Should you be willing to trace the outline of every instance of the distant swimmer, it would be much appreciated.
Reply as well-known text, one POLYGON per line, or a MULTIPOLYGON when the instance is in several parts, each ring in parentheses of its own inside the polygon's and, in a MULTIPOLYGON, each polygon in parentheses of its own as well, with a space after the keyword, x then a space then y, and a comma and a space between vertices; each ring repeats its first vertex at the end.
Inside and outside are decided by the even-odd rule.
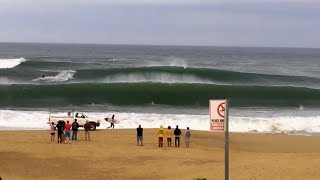
POLYGON ((45 75, 43 74, 40 76, 43 78, 45 78, 45 75))

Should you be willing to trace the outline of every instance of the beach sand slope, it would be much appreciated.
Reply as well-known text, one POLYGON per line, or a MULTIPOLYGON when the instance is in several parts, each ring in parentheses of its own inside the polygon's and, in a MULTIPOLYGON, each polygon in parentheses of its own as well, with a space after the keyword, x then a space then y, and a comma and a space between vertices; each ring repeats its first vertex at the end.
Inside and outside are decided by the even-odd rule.
MULTIPOLYGON (((11 179, 119 179, 180 179, 184 180, 196 177, 204 177, 210 179, 224 179, 224 138, 223 133, 213 133, 201 131, 192 131, 190 147, 186 149, 183 138, 179 149, 174 147, 168 148, 166 142, 164 148, 159 148, 155 129, 144 129, 144 146, 136 146, 136 130, 131 130, 98 130, 90 133, 92 141, 84 141, 84 131, 80 131, 77 141, 70 144, 51 144, 49 131, 0 131, 0 175, 4 180, 11 179)), ((320 179, 320 137, 314 136, 296 136, 264 134, 249 134, 231 133, 230 138, 230 179, 258 179, 301 180, 320 179)))

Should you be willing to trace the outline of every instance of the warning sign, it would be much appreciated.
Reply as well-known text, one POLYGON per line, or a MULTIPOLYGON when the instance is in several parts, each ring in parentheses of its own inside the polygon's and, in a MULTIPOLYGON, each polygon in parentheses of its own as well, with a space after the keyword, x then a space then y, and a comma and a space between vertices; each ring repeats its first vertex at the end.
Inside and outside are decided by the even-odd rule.
POLYGON ((221 103, 220 103, 217 108, 217 112, 220 117, 223 118, 224 118, 225 114, 225 102, 221 103))
POLYGON ((225 123, 226 108, 226 100, 210 100, 209 103, 210 122, 210 131, 213 132, 222 132, 224 131, 225 123))

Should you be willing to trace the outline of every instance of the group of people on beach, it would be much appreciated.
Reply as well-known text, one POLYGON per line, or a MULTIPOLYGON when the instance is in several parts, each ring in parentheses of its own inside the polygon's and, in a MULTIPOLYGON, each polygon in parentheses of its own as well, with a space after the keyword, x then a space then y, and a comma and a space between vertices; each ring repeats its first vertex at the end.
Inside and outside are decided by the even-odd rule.
MULTIPOLYGON (((56 130, 58 135, 57 137, 57 141, 58 143, 62 143, 63 139, 65 139, 64 142, 66 144, 68 138, 68 143, 71 144, 71 140, 74 141, 78 140, 77 139, 78 130, 80 126, 79 125, 77 122, 77 120, 76 118, 72 124, 70 124, 68 120, 67 123, 60 121, 55 126, 54 122, 51 123, 50 128, 51 139, 51 143, 55 143, 55 136, 56 130), (70 139, 70 135, 72 129, 72 136, 70 139)), ((90 121, 86 121, 85 125, 84 123, 85 135, 85 140, 88 141, 86 140, 90 141, 90 130, 91 126, 89 122, 90 121)))
MULTIPOLYGON (((176 128, 173 132, 170 125, 166 130, 165 130, 162 125, 161 125, 157 132, 159 147, 163 147, 164 136, 165 137, 167 138, 167 146, 171 148, 173 135, 174 135, 175 141, 175 147, 178 148, 180 147, 180 142, 181 130, 180 130, 178 125, 176 125, 176 128)), ((137 146, 143 146, 143 129, 140 124, 137 129, 137 146)), ((189 148, 190 139, 191 137, 191 132, 188 126, 187 129, 187 130, 184 136, 185 140, 186 147, 189 148)))
MULTIPOLYGON (((63 139, 65 144, 67 143, 71 144, 72 141, 77 141, 78 130, 80 126, 79 125, 77 121, 77 119, 76 118, 72 124, 70 124, 68 120, 66 123, 59 121, 56 126, 53 121, 50 126, 50 128, 51 140, 50 138, 51 143, 55 143, 55 136, 57 130, 57 141, 58 143, 62 143, 63 139), (72 135, 70 139, 70 136, 71 131, 72 129, 72 135)), ((180 137, 182 133, 177 124, 174 132, 169 125, 167 129, 164 129, 162 124, 158 130, 157 128, 158 143, 159 147, 163 147, 164 141, 164 137, 166 137, 167 141, 167 145, 168 147, 172 147, 172 139, 174 135, 175 142, 174 143, 176 148, 180 148, 180 137)), ((143 129, 140 124, 136 130, 137 132, 137 145, 139 146, 143 146, 143 129)), ((85 139, 86 141, 90 141, 90 133, 91 125, 88 120, 87 120, 83 127, 84 127, 85 133, 85 139)), ((189 148, 189 145, 191 136, 191 132, 189 128, 187 126, 187 130, 184 136, 186 147, 189 148)), ((106 129, 113 128, 114 128, 114 124, 115 120, 114 119, 115 115, 113 115, 111 119, 105 118, 106 121, 111 123, 111 126, 106 129)), ((75 116, 78 117, 78 114, 75 116)))

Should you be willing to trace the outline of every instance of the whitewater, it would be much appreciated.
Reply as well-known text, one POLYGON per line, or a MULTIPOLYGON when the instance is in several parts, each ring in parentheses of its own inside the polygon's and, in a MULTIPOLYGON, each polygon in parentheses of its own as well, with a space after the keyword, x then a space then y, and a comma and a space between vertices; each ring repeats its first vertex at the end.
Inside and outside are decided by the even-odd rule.
POLYGON ((5 59, 1 59, 0 57, 0 69, 6 69, 13 68, 24 62, 26 62, 26 59, 24 58, 17 58, 5 59))
MULTIPOLYGON (((294 135, 310 135, 319 134, 320 130, 320 116, 305 116, 307 117, 291 116, 286 115, 284 116, 270 117, 230 116, 229 119, 229 129, 231 132, 250 133, 280 133, 294 135)), ((181 128, 189 127, 193 130, 209 131, 209 115, 172 114, 143 113, 125 112, 127 113, 111 112, 86 112, 85 114, 90 117, 100 120, 101 124, 97 129, 106 129, 110 124, 102 119, 110 117, 115 114, 120 123, 115 125, 117 129, 127 129, 136 128, 139 124, 146 128, 158 128, 161 124, 165 127, 169 126, 174 127, 177 125, 181 128)), ((0 110, 0 130, 49 130, 49 125, 47 124, 50 113, 49 111, 28 111, 6 110, 0 110)), ((62 116, 66 116, 68 112, 55 112, 54 115, 62 116)))

